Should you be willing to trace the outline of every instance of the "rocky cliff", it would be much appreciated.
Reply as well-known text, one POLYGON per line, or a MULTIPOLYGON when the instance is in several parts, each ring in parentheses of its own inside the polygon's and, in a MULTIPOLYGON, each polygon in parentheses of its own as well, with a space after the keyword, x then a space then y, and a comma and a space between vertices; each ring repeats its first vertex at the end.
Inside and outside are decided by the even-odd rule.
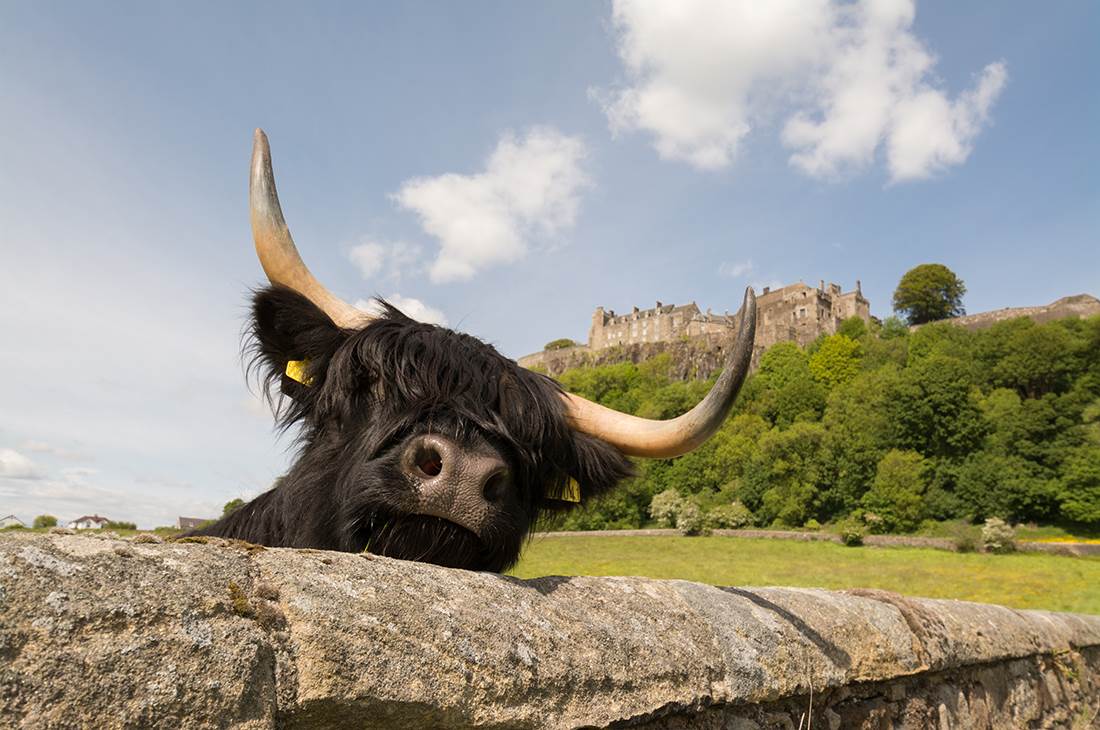
MULTIPOLYGON (((521 366, 540 369, 550 375, 556 377, 571 368, 612 364, 624 362, 640 363, 662 353, 669 353, 671 361, 670 377, 674 380, 706 379, 715 375, 722 367, 728 345, 732 344, 728 339, 712 335, 693 338, 685 338, 672 342, 661 342, 616 346, 594 351, 583 345, 557 350, 545 351, 522 357, 518 361, 521 366)), ((753 362, 754 369, 760 353, 755 352, 753 362)))
POLYGON ((1017 610, 963 602, 906 598, 886 593, 777 588, 719 588, 686 582, 625 578, 548 577, 529 581, 361 555, 259 547, 227 541, 157 543, 153 537, 125 540, 62 534, 0 537, 0 727, 197 728, 645 727, 650 728, 939 728, 1090 727, 1100 711, 1100 617, 1017 610))

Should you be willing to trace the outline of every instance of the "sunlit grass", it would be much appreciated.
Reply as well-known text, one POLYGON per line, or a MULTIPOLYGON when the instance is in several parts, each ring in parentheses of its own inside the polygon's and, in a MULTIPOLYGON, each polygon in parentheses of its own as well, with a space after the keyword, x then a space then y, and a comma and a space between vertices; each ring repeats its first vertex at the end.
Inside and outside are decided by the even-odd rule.
POLYGON ((717 585, 818 587, 830 589, 877 588, 910 595, 978 601, 1016 607, 1100 614, 1100 557, 1067 557, 1033 553, 1002 555, 964 553, 912 548, 851 548, 832 543, 716 537, 536 536, 511 574, 525 578, 549 575, 631 575, 689 580, 717 585))

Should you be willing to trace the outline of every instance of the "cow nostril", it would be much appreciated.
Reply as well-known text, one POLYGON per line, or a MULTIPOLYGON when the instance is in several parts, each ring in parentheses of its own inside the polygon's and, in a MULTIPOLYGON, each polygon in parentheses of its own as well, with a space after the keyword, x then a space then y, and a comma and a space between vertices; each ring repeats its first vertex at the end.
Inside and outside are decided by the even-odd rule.
POLYGON ((433 477, 437 476, 441 473, 443 465, 442 458, 434 448, 427 448, 418 456, 416 464, 418 469, 426 476, 433 477))
POLYGON ((500 501, 504 496, 508 481, 508 471, 503 469, 497 471, 490 476, 486 481, 483 488, 483 496, 489 502, 494 503, 500 501))

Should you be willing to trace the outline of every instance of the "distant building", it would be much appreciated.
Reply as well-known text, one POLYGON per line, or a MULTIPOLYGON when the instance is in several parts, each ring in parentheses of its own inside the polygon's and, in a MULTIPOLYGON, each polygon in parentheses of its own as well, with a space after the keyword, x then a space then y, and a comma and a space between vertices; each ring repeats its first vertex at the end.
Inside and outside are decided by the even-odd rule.
MULTIPOLYGON (((863 295, 858 280, 854 290, 844 293, 838 284, 827 284, 822 280, 816 288, 801 282, 773 290, 766 286, 757 298, 757 324, 755 348, 759 352, 779 342, 793 341, 805 347, 822 335, 834 334, 843 320, 855 316, 869 323, 871 318, 868 300, 863 295)), ((658 301, 655 308, 642 310, 635 306, 630 313, 620 314, 597 306, 589 332, 588 348, 595 351, 614 346, 674 341, 678 339, 726 333, 737 324, 736 316, 701 311, 694 302, 684 305, 665 305, 658 301)))
POLYGON ((108 518, 96 515, 82 516, 68 523, 68 528, 81 530, 86 529, 100 529, 106 527, 109 521, 108 518))
POLYGON ((13 515, 10 515, 0 518, 0 529, 1 529, 13 526, 19 526, 23 527, 27 526, 23 522, 13 515))
POLYGON ((181 516, 177 518, 177 528, 182 531, 196 529, 201 527, 204 525, 213 521, 214 519, 186 517, 181 516))

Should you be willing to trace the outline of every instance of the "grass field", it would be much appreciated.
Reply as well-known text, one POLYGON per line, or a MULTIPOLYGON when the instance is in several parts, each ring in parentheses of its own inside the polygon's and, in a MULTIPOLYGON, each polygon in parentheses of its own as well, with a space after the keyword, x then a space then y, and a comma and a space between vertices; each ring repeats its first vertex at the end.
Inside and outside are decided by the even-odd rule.
POLYGON ((829 589, 878 588, 910 595, 978 601, 1016 607, 1100 614, 1100 557, 1065 557, 1040 554, 992 555, 909 548, 851 548, 831 543, 718 537, 536 536, 525 552, 519 565, 510 573, 525 578, 552 575, 627 575, 682 579, 719 585, 820 587, 829 589))

